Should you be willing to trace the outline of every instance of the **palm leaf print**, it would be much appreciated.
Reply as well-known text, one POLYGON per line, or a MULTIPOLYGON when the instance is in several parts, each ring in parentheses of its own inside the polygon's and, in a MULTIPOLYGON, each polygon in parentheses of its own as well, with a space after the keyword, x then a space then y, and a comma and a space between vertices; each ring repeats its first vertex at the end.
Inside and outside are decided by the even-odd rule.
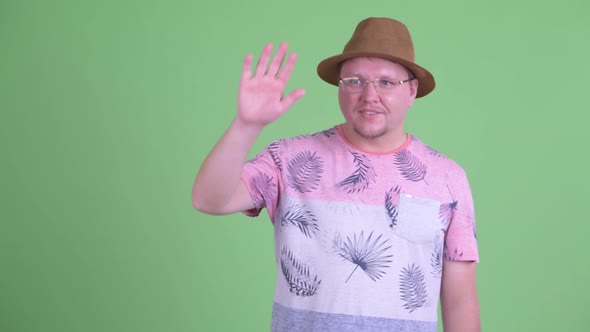
POLYGON ((353 151, 349 151, 353 156, 353 160, 356 165, 356 170, 349 176, 338 184, 341 187, 348 193, 361 192, 367 188, 371 182, 375 183, 375 178, 376 174, 374 169, 371 164, 369 159, 364 155, 353 151))
POLYGON ((399 185, 394 188, 392 188, 386 193, 385 200, 385 206, 386 212, 390 222, 389 227, 394 228, 397 224, 398 211, 399 201, 399 197, 401 189, 399 185))
POLYGON ((426 301, 427 297, 425 278, 421 269, 413 263, 412 265, 402 269, 400 276, 400 288, 401 300, 405 302, 403 306, 405 309, 409 310, 410 313, 423 306, 426 301))
POLYGON ((303 205, 297 204, 287 207, 282 217, 282 226, 291 225, 295 226, 307 237, 311 238, 319 229, 318 225, 315 223, 317 220, 314 214, 310 211, 303 205))
POLYGON ((302 263, 294 256, 292 252, 285 247, 282 248, 280 261, 282 272, 289 287, 290 292, 298 296, 305 297, 315 295, 321 282, 316 274, 312 277, 308 266, 302 263))
POLYGON ((260 195, 256 195, 253 199, 256 207, 260 207, 264 205, 264 197, 268 197, 273 194, 270 192, 276 188, 276 184, 273 183, 273 179, 266 174, 262 173, 251 178, 250 182, 250 186, 254 188, 256 192, 260 193, 260 195))
POLYGON ((432 269, 431 274, 436 278, 440 278, 442 274, 443 262, 443 242, 444 241, 439 238, 435 240, 435 245, 433 251, 431 255, 431 265, 432 269))
POLYGON ((270 144, 268 149, 271 156, 275 164, 275 165, 279 171, 282 171, 282 163, 279 157, 279 151, 280 145, 278 141, 275 141, 270 144))
POLYGON ((439 218, 442 224, 444 229, 447 229, 452 218, 454 211, 458 205, 458 201, 454 201, 450 203, 441 204, 440 207, 439 214, 439 218))
POLYGON ((286 139, 291 142, 304 140, 305 139, 309 137, 311 135, 307 135, 303 134, 303 135, 292 136, 292 137, 286 139))
POLYGON ((427 145, 425 145, 426 150, 432 155, 443 158, 447 158, 446 156, 440 153, 436 150, 427 145))
POLYGON ((414 182, 423 181, 427 183, 425 179, 427 168, 421 161, 408 150, 403 150, 396 153, 395 156, 395 162, 397 166, 401 173, 406 179, 414 182))
POLYGON ((455 208, 456 210, 458 203, 458 202, 454 197, 448 185, 446 185, 450 195, 451 195, 452 201, 451 203, 441 204, 439 212, 439 219, 443 225, 443 229, 447 229, 453 216, 455 208))
POLYGON ((371 280, 375 281, 381 278, 385 273, 383 269, 389 267, 388 263, 393 262, 389 259, 394 256, 386 253, 392 247, 387 245, 388 239, 381 241, 382 234, 372 240, 373 234, 372 231, 366 239, 365 238, 362 230, 360 235, 354 234, 352 238, 348 237, 343 242, 338 234, 334 242, 334 247, 339 255, 346 260, 356 265, 356 266, 345 281, 346 283, 359 267, 364 271, 371 280))
POLYGON ((331 128, 331 129, 324 130, 320 132, 314 134, 311 136, 315 136, 321 134, 327 137, 330 137, 336 134, 336 132, 335 128, 331 128))
POLYGON ((462 259, 463 253, 462 251, 460 252, 457 247, 453 250, 452 250, 445 245, 444 252, 444 258, 451 261, 458 261, 462 259))
POLYGON ((323 173, 323 163, 320 157, 316 156, 316 152, 305 151, 297 154, 288 164, 288 182, 290 186, 301 193, 310 192, 315 189, 316 189, 321 178, 321 174, 323 173))
POLYGON ((471 226, 473 230, 473 235, 476 240, 477 240, 477 232, 475 222, 473 217, 472 215, 468 217, 468 221, 471 226))

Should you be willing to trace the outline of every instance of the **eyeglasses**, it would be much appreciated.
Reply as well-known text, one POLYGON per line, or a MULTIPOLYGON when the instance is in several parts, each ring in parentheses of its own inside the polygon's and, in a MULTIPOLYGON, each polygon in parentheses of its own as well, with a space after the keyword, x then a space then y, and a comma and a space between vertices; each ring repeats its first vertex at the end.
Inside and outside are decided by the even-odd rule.
POLYGON ((343 89, 347 92, 354 93, 358 93, 363 91, 369 83, 373 84, 376 90, 381 91, 390 91, 395 87, 411 81, 416 78, 409 78, 405 80, 392 80, 382 79, 368 80, 360 78, 354 77, 349 78, 342 78, 339 80, 342 85, 343 89))

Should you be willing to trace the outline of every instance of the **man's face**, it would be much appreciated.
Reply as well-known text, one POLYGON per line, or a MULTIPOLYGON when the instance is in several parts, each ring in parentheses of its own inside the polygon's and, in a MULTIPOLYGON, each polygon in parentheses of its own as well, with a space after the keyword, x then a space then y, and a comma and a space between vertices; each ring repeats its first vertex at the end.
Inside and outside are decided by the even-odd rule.
MULTIPOLYGON (((361 149, 376 152, 383 152, 392 150, 404 143, 406 138, 403 128, 404 121, 408 108, 412 106, 417 90, 417 79, 388 89, 377 88, 378 83, 370 84, 358 91, 351 91, 347 89, 340 82, 339 89, 339 103, 346 122, 343 126, 345 135, 350 142, 361 149)), ((374 80, 379 79, 393 82, 408 79, 410 75, 402 65, 384 59, 360 57, 351 59, 343 63, 340 72, 340 78, 348 78, 353 77, 365 80, 374 80)))

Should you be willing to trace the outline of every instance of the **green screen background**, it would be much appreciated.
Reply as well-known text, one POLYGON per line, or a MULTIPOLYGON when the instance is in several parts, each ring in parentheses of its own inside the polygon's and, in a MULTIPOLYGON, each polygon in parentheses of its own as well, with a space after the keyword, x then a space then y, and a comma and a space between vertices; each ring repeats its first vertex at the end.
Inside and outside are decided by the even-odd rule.
POLYGON ((32 1, 0 0, 0 189, 0 331, 268 331, 275 275, 271 224, 266 214, 254 220, 241 215, 213 217, 192 210, 190 195, 192 182, 201 162, 232 119, 243 56, 251 51, 257 56, 265 43, 287 41, 300 58, 288 88, 305 87, 308 93, 285 116, 267 128, 254 147, 253 153, 276 138, 319 131, 342 121, 336 101, 336 89, 316 78, 317 62, 340 52, 357 22, 368 16, 391 16, 406 22, 413 35, 418 62, 433 72, 438 85, 434 93, 416 102, 407 121, 408 130, 461 164, 468 173, 475 199, 481 260, 478 280, 483 331, 589 331, 590 267, 587 253, 589 180, 587 172, 589 47, 590 5, 586 0, 538 1, 306 1, 211 2, 207 1, 32 1))

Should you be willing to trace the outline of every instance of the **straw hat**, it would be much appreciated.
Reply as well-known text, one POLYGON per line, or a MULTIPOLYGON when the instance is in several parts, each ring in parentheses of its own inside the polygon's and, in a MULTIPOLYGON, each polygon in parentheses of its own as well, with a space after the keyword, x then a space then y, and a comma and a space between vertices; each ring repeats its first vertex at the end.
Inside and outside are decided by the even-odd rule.
POLYGON ((409 32, 407 28, 402 22, 388 18, 379 18, 371 17, 360 22, 357 26, 351 38, 345 46, 341 54, 326 59, 319 63, 317 68, 317 72, 321 79, 333 85, 339 86, 339 65, 346 60, 357 57, 374 57, 386 59, 395 62, 404 66, 411 70, 419 82, 417 94, 417 98, 425 96, 435 88, 435 81, 432 75, 429 71, 415 63, 415 59, 413 43, 409 32))

